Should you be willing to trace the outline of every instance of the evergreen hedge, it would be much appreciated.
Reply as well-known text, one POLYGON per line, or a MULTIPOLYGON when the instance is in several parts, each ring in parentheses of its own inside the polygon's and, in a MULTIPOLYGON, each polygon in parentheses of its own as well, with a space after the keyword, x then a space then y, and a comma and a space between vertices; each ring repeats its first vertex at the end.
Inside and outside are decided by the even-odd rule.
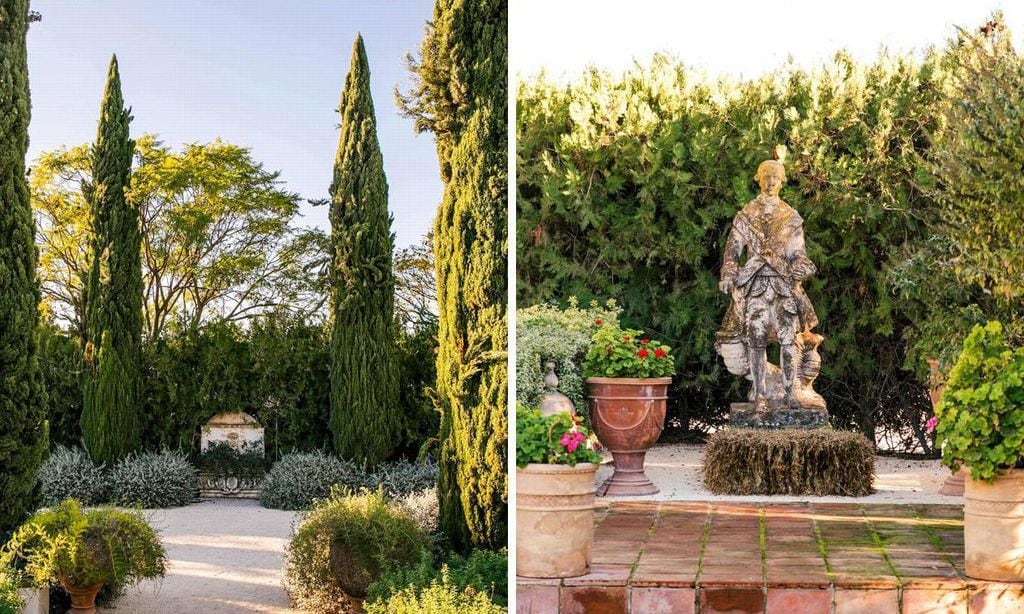
POLYGON ((508 485, 507 474, 507 214, 507 36, 508 8, 506 0, 438 0, 421 49, 422 57, 412 67, 417 84, 408 98, 399 98, 407 114, 415 119, 417 131, 433 131, 445 190, 434 225, 434 251, 439 315, 436 393, 441 414, 439 502, 441 530, 463 551, 472 547, 499 548, 506 543, 508 485))
POLYGON ((331 357, 331 413, 330 424, 335 451, 344 458, 374 465, 391 456, 399 442, 402 423, 398 410, 398 367, 394 347, 394 280, 392 257, 394 239, 388 209, 388 190, 376 130, 376 122, 370 90, 370 72, 362 37, 358 36, 354 44, 351 63, 340 102, 341 132, 330 190, 330 215, 333 256, 330 293, 332 316, 331 357))
POLYGON ((130 112, 124 105, 116 55, 111 60, 103 98, 97 138, 92 150, 92 183, 84 190, 90 211, 92 234, 90 245, 88 283, 84 294, 86 334, 84 353, 84 395, 81 425, 83 439, 92 458, 99 463, 112 464, 137 449, 140 444, 140 378, 143 293, 141 266, 141 225, 138 206, 127 200, 134 143, 129 137, 130 112))
POLYGON ((34 509, 36 495, 34 475, 46 452, 47 442, 45 419, 46 396, 37 356, 36 332, 40 294, 35 273, 37 250, 34 240, 34 226, 25 171, 30 111, 26 41, 28 10, 28 0, 0 0, 0 149, 0 301, 0 540, 34 509))

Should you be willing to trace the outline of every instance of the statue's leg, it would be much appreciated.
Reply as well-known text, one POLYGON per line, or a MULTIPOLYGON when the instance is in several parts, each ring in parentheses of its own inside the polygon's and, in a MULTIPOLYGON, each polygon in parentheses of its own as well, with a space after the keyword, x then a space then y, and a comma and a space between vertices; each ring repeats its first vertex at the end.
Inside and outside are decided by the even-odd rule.
POLYGON ((786 403, 790 408, 795 409, 800 407, 796 394, 796 377, 798 373, 798 368, 797 361, 799 360, 800 354, 793 343, 781 344, 781 363, 784 387, 786 392, 786 403))
POLYGON ((755 346, 751 345, 749 349, 750 366, 753 383, 754 408, 756 412, 760 413, 767 412, 768 406, 766 376, 767 366, 767 353, 765 345, 755 346))

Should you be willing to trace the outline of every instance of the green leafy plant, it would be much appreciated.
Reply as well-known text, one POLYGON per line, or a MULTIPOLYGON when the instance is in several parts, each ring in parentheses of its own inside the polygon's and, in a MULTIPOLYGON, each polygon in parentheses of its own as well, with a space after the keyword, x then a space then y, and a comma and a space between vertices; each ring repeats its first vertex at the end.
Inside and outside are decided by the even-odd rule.
POLYGON ((675 373, 674 361, 669 346, 656 343, 645 337, 642 331, 631 329, 622 329, 614 324, 596 324, 597 329, 592 338, 592 344, 588 350, 584 364, 584 376, 591 377, 637 378, 667 377, 675 373))
POLYGON ((18 570, 34 586, 86 587, 97 584, 127 586, 147 578, 163 577, 166 567, 166 555, 158 535, 137 512, 105 508, 83 511, 79 502, 69 499, 48 510, 37 513, 19 527, 0 553, 0 566, 18 570))
POLYGON ((448 580, 453 588, 461 592, 469 589, 485 595, 496 605, 507 606, 508 601, 507 590, 508 557, 507 550, 497 551, 475 550, 467 556, 448 553, 439 557, 426 551, 417 565, 391 570, 381 575, 368 589, 366 603, 387 602, 389 596, 411 587, 418 591, 429 588, 432 583, 442 580, 443 571, 447 570, 448 580))
POLYGON ((963 350, 950 373, 940 402, 936 408, 937 424, 937 441, 943 445, 943 463, 956 471, 962 465, 969 466, 973 479, 991 481, 1010 467, 1023 467, 1024 445, 1024 347, 1012 349, 1007 341, 1001 323, 994 321, 982 326, 976 325, 964 343, 963 350))
POLYGON ((18 586, 15 578, 15 574, 10 570, 0 570, 0 614, 21 614, 24 604, 18 592, 18 586))
POLYGON ((494 603, 485 592, 480 592, 470 587, 461 589, 452 582, 447 566, 441 568, 440 577, 435 579, 425 588, 410 586, 392 594, 386 599, 370 603, 366 609, 367 614, 505 614, 508 608, 494 603))
POLYGON ((428 537, 406 510, 396 503, 388 502, 381 491, 350 495, 337 488, 330 497, 319 502, 299 523, 288 546, 284 583, 294 604, 304 610, 316 613, 345 613, 353 600, 366 597, 368 587, 386 570, 418 562, 429 544, 428 537))
POLYGON ((116 504, 131 507, 158 508, 179 507, 192 503, 198 495, 198 477, 196 467, 190 463, 186 455, 182 452, 165 450, 161 452, 147 452, 132 454, 118 462, 110 472, 111 501, 116 504))
POLYGON ((200 458, 200 469, 221 477, 232 476, 242 478, 259 477, 265 474, 266 466, 262 446, 255 442, 243 442, 238 450, 225 441, 209 442, 207 449, 200 458))
POLYGON ((598 463, 602 459, 596 451, 600 446, 582 425, 582 420, 565 413, 544 416, 537 410, 518 405, 516 423, 516 462, 519 468, 531 463, 556 464, 598 463))
POLYGON ((580 307, 577 298, 570 296, 564 309, 551 302, 516 310, 516 388, 518 401, 528 406, 537 406, 544 389, 543 380, 546 362, 554 362, 559 382, 558 390, 571 399, 578 414, 584 414, 587 406, 583 373, 583 360, 591 345, 595 324, 618 326, 619 309, 614 300, 608 300, 603 306, 592 300, 587 307, 580 307))
POLYGON ((110 484, 108 473, 103 466, 96 465, 85 451, 80 448, 68 448, 58 445, 39 469, 36 478, 40 484, 43 505, 54 505, 65 499, 74 498, 87 506, 109 502, 110 484))
POLYGON ((266 475, 263 482, 260 500, 265 507, 276 509, 301 510, 309 509, 317 499, 324 499, 330 495, 332 487, 337 486, 353 491, 368 485, 370 478, 363 469, 353 463, 339 459, 322 451, 306 453, 292 453, 284 455, 271 469, 266 475))

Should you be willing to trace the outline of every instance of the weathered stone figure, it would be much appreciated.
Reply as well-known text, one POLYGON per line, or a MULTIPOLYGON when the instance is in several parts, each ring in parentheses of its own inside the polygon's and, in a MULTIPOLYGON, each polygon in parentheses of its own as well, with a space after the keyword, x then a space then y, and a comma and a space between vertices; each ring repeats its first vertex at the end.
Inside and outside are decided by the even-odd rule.
POLYGON ((821 364, 816 350, 823 338, 810 330, 819 322, 801 283, 816 272, 816 266, 806 257, 802 219, 798 212, 778 197, 785 180, 784 166, 777 160, 768 160, 759 165, 756 176, 762 192, 735 216, 727 241, 721 273, 720 290, 731 296, 731 304, 717 338, 716 347, 732 373, 746 376, 753 381, 750 397, 753 406, 734 407, 734 422, 736 411, 752 410, 756 421, 764 422, 776 410, 784 410, 779 421, 785 426, 808 426, 822 423, 825 417, 825 402, 811 387, 821 364), (773 342, 779 343, 781 366, 768 364, 766 347, 773 342), (800 409, 814 409, 812 415, 796 416, 800 409))

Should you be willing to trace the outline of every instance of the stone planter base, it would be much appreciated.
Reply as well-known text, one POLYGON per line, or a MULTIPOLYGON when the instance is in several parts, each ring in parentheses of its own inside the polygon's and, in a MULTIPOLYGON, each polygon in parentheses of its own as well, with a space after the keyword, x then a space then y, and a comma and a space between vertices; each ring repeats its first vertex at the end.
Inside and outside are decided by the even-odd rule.
POLYGON ((965 491, 965 480, 970 477, 970 470, 964 466, 959 471, 947 478, 938 491, 938 494, 950 496, 963 496, 965 491))
POLYGON ((1014 582, 1024 581, 1024 470, 1011 469, 990 483, 969 478, 965 482, 964 505, 964 519, 965 569, 968 576, 989 581, 1014 582))
POLYGON ((808 408, 771 410, 765 416, 758 416, 753 407, 753 403, 746 402, 744 403, 732 403, 730 413, 730 423, 733 427, 756 428, 810 428, 827 427, 829 423, 827 410, 808 408))
POLYGON ((49 589, 23 588, 18 590, 20 597, 25 604, 20 614, 48 614, 49 610, 49 589))
POLYGON ((240 478, 232 476, 219 476, 208 473, 201 472, 199 477, 200 491, 200 498, 224 498, 247 499, 258 499, 261 492, 262 476, 258 477, 240 478))

